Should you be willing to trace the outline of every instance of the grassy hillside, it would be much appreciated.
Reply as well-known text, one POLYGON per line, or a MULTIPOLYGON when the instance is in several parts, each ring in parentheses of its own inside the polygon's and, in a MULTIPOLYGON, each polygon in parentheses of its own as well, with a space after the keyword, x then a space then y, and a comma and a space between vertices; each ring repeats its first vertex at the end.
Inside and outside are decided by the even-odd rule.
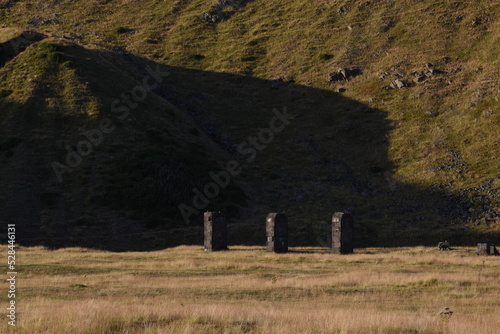
MULTIPOLYGON (((160 225, 164 228, 175 226, 174 218, 179 219, 178 203, 187 200, 192 188, 206 182, 208 171, 218 168, 218 160, 225 160, 225 153, 206 137, 191 118, 154 93, 149 93, 144 101, 125 110, 126 103, 118 104, 124 110, 112 111, 108 106, 125 91, 129 96, 143 75, 105 51, 85 48, 60 40, 47 40, 30 47, 6 65, 0 74, 4 88, 8 93, 2 100, 2 151, 2 199, 4 206, 3 216, 12 221, 24 224, 21 230, 21 241, 25 237, 32 242, 45 241, 54 246, 70 243, 88 242, 101 247, 109 235, 142 232, 146 229, 160 225), (92 240, 97 233, 101 240, 92 240)), ((235 194, 242 193, 238 186, 234 185, 226 190, 235 194)), ((132 247, 123 240, 113 247, 132 247)), ((137 247, 145 247, 140 240, 137 247)))
POLYGON ((329 254, 323 248, 295 248, 288 254, 266 253, 263 247, 232 247, 230 252, 203 252, 200 246, 183 246, 150 253, 111 253, 78 248, 49 251, 40 247, 23 248, 19 252, 19 272, 17 308, 19 314, 16 328, 4 333, 92 333, 96 334, 125 333, 329 333, 395 333, 441 334, 448 333, 497 334, 500 321, 498 316, 500 291, 498 286, 500 257, 477 257, 471 248, 460 248, 447 252, 422 247, 395 249, 359 249, 349 256, 329 254), (440 316, 446 306, 454 313, 440 316))
MULTIPOLYGON (((3 189, 3 197, 19 203, 16 193, 33 208, 24 213, 34 225, 39 221, 47 238, 61 230, 73 236, 76 244, 96 243, 83 237, 94 224, 116 235, 156 230, 168 231, 145 234, 143 243, 157 248, 181 242, 200 242, 199 217, 187 226, 176 206, 191 203, 193 187, 204 188, 211 170, 220 171, 232 158, 244 165, 243 171, 207 209, 223 209, 232 219, 231 237, 234 243, 261 243, 264 217, 268 211, 285 211, 291 219, 292 244, 326 243, 327 222, 334 211, 351 211, 356 218, 358 245, 433 243, 446 238, 460 243, 499 239, 500 146, 499 79, 500 7, 495 1, 460 2, 452 1, 238 1, 221 9, 224 20, 207 22, 205 13, 217 12, 216 0, 178 1, 47 1, 3 1, 0 26, 35 30, 49 36, 56 49, 43 50, 42 43, 34 44, 0 69, 0 102, 4 158, 1 165, 7 180, 22 171, 24 181, 3 189), (62 183, 54 185, 49 163, 65 159, 65 145, 77 145, 78 129, 108 116, 113 101, 142 81, 148 67, 161 66, 170 74, 119 129, 111 134, 113 144, 103 143, 102 151, 88 159, 62 183), (250 162, 234 148, 269 125, 275 109, 285 109, 296 117, 250 162), (20 133, 11 121, 15 115, 25 115, 29 129, 38 128, 38 135, 29 137, 46 150, 36 163, 26 163, 11 147, 20 133), (329 82, 329 74, 341 68, 352 71, 348 80, 329 82), (30 113, 42 116, 42 122, 33 123, 30 113), (182 171, 172 179, 164 170, 182 171), (145 158, 154 161, 147 167, 140 167, 145 158), (68 209, 57 209, 62 201, 68 209), (59 145, 49 138, 60 137, 59 145)), ((29 144, 25 156, 34 157, 38 144, 29 144)), ((4 200, 14 215, 20 208, 4 200)))

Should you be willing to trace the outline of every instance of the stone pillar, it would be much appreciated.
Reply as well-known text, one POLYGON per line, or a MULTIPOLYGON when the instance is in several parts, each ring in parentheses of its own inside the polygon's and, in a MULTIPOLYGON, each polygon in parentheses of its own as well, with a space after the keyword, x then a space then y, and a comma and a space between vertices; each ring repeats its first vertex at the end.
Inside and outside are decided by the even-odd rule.
POLYGON ((346 254, 353 253, 353 220, 352 215, 347 213, 337 212, 332 216, 332 252, 335 253, 346 254))
POLYGON ((266 224, 267 246, 267 251, 271 252, 280 253, 284 253, 288 252, 288 220, 286 215, 282 213, 270 213, 267 215, 266 224))
POLYGON ((227 250, 227 222, 224 213, 220 212, 204 212, 204 249, 214 251, 227 250))
POLYGON ((480 255, 498 255, 498 252, 495 245, 494 244, 486 243, 479 243, 477 246, 477 254, 480 255))

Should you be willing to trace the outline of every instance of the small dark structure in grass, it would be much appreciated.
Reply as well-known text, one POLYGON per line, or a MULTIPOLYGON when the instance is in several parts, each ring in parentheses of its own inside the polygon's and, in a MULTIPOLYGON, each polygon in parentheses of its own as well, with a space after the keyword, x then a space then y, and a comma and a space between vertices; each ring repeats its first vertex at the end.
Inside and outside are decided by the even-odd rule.
POLYGON ((227 222, 224 213, 220 212, 204 212, 204 249, 214 251, 227 250, 227 222))
POLYGON ((450 245, 448 241, 443 241, 445 242, 439 242, 438 245, 438 250, 442 251, 446 250, 450 250, 450 245))
POLYGON ((266 220, 267 249, 267 251, 278 253, 284 253, 288 252, 288 220, 286 215, 282 213, 268 213, 266 220))
POLYGON ((477 254, 480 255, 499 255, 499 253, 497 249, 496 250, 496 245, 488 243, 479 243, 477 246, 477 254))
POLYGON ((332 253, 348 254, 353 253, 353 219, 351 214, 339 212, 336 212, 332 218, 332 253))

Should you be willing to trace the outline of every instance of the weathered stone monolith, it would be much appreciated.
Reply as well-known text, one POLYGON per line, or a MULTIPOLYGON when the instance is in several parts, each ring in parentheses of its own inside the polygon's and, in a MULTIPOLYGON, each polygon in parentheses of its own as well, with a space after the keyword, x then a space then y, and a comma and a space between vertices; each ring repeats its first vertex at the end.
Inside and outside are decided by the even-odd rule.
POLYGON ((332 218, 332 252, 335 253, 346 254, 353 253, 353 219, 351 214, 339 212, 336 212, 332 218))
POLYGON ((496 249, 496 245, 488 243, 479 243, 477 246, 477 254, 480 255, 498 255, 498 250, 496 249))
POLYGON ((224 213, 220 212, 204 212, 204 249, 214 251, 227 250, 227 222, 224 213))
POLYGON ((284 253, 288 252, 288 220, 286 215, 282 213, 268 213, 266 221, 267 248, 267 250, 271 252, 280 253, 284 253))

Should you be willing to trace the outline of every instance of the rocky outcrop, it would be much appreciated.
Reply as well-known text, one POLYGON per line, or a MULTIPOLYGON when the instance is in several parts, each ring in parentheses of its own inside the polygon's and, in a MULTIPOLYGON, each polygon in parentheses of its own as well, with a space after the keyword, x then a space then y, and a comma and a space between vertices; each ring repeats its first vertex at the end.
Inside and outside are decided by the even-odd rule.
POLYGON ((406 82, 399 79, 395 79, 397 80, 392 81, 390 85, 390 87, 396 89, 400 89, 409 85, 406 82))
POLYGON ((435 68, 433 64, 429 63, 424 63, 424 70, 416 70, 409 73, 402 68, 401 66, 397 65, 393 66, 389 69, 379 74, 379 78, 381 81, 390 80, 389 86, 386 86, 386 89, 400 89, 406 87, 411 87, 425 82, 436 77, 437 75, 446 74, 447 72, 435 68))
POLYGON ((336 71, 329 73, 328 78, 328 82, 346 81, 361 74, 361 70, 358 68, 347 69, 349 68, 336 67, 336 71))

